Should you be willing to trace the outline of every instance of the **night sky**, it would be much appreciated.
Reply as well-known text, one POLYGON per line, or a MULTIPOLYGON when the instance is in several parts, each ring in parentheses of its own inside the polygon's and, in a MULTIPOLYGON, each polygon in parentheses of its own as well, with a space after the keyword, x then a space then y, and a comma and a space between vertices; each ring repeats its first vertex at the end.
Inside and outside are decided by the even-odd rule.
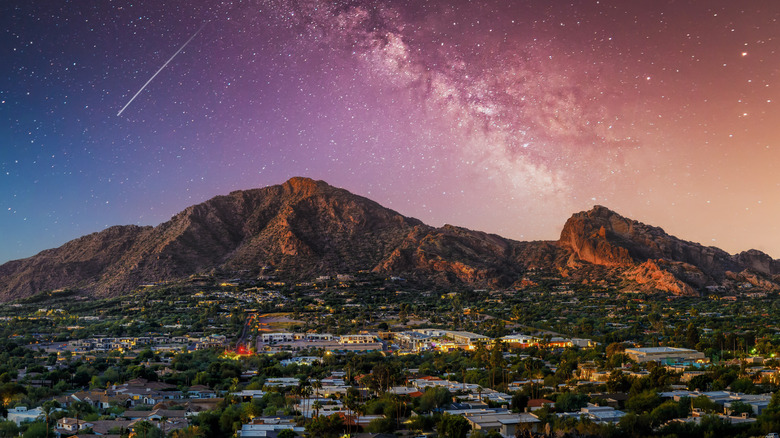
POLYGON ((0 262, 29 256, 82 235, 120 224, 159 224, 187 206, 233 191, 281 183, 295 175, 327 181, 432 225, 453 224, 522 240, 555 239, 568 216, 599 204, 683 238, 735 252, 756 248, 780 258, 780 1, 764 1, 450 1, 176 1, 117 0, 37 1, 5 0, 0 9, 0 262))

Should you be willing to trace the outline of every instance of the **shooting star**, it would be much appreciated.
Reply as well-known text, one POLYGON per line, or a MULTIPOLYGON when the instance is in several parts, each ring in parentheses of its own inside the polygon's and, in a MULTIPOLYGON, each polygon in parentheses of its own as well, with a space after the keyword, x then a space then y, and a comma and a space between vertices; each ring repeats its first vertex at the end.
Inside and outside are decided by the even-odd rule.
POLYGON ((181 51, 187 46, 208 23, 207 21, 165 62, 133 96, 119 111, 116 116, 121 116, 122 113, 150 83, 181 51))

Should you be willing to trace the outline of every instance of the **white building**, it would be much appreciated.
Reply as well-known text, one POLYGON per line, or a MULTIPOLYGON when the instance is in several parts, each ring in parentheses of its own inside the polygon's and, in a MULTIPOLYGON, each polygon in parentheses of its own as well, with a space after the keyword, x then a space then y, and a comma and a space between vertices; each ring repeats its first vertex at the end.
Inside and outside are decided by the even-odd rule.
POLYGON ((263 333, 261 336, 261 341, 264 343, 289 342, 292 342, 294 339, 294 334, 287 332, 279 332, 275 333, 263 333))
POLYGON ((9 421, 14 421, 18 427, 22 423, 27 422, 31 422, 35 421, 39 419, 43 419, 43 414, 41 408, 29 409, 23 406, 19 406, 12 409, 9 409, 6 418, 9 421))

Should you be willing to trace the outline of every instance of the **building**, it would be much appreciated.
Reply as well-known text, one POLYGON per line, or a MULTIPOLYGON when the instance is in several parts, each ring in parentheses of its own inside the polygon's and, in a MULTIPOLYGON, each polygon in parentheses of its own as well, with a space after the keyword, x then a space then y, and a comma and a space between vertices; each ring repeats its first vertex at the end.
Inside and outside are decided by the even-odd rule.
POLYGON ((282 430, 291 430, 298 435, 303 435, 305 429, 302 427, 297 427, 292 419, 288 418, 255 418, 250 424, 243 424, 241 430, 237 431, 237 436, 242 437, 273 437, 277 436, 278 432, 282 430))
POLYGON ((87 429, 92 427, 94 424, 83 420, 76 419, 76 418, 65 417, 58 420, 57 419, 56 428, 66 432, 75 434, 79 431, 87 429))
POLYGON ((345 335, 340 337, 339 342, 341 344, 371 344, 376 343, 376 338, 374 335, 364 334, 360 334, 356 335, 345 335))
POLYGON ((393 337, 396 342, 404 348, 411 350, 418 351, 426 349, 430 347, 431 340, 431 336, 415 331, 405 331, 403 332, 397 332, 393 333, 393 337))
POLYGON ((474 413, 464 413, 463 416, 470 424, 473 431, 480 430, 486 433, 493 431, 500 433, 503 437, 508 438, 515 437, 517 430, 517 426, 521 424, 530 424, 532 431, 537 432, 537 426, 540 421, 536 416, 526 413, 499 412, 488 410, 478 410, 482 412, 474 413))
POLYGON ((626 415, 624 412, 609 406, 599 406, 589 403, 586 407, 581 408, 580 412, 568 412, 559 415, 577 418, 587 418, 591 421, 598 424, 613 424, 618 422, 622 417, 626 415))
POLYGON ((296 386, 300 383, 298 378, 292 377, 281 377, 277 378, 269 378, 265 381, 264 385, 267 387, 281 387, 296 386))
POLYGON ((695 350, 673 347, 651 347, 649 348, 628 348, 624 351, 631 359, 639 363, 654 361, 663 363, 686 362, 690 362, 707 361, 704 354, 695 350))
POLYGON ((525 348, 539 344, 534 337, 522 334, 511 334, 513 335, 508 335, 501 338, 502 342, 514 348, 525 348))
POLYGON ((279 332, 275 333, 265 333, 261 334, 261 341, 264 343, 289 342, 292 342, 294 339, 294 334, 286 332, 279 332))
POLYGON ((6 419, 9 421, 14 421, 16 424, 18 426, 25 422, 32 422, 37 420, 43 418, 43 414, 41 408, 29 409, 23 406, 19 406, 14 408, 7 411, 6 419))
POLYGON ((455 343, 469 345, 474 345, 479 342, 486 342, 492 340, 489 337, 470 332, 460 331, 445 331, 444 336, 448 338, 453 340, 455 343))
POLYGON ((300 365, 306 365, 310 366, 316 364, 314 363, 320 362, 320 358, 313 356, 302 356, 298 357, 294 357, 289 359, 285 359, 279 362, 282 366, 286 366, 295 364, 300 365))

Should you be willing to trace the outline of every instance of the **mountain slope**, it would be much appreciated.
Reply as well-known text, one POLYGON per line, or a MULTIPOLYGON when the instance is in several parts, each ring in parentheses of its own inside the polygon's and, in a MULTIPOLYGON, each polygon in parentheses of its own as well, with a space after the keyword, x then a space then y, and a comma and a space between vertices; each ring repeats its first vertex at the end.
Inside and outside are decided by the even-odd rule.
POLYGON ((119 295, 145 283, 177 279, 218 269, 255 276, 269 265, 283 276, 306 279, 316 275, 372 270, 377 273, 400 275, 446 286, 509 287, 520 280, 528 269, 547 270, 577 280, 593 281, 606 277, 619 282, 624 289, 693 295, 706 286, 730 286, 747 282, 766 289, 777 288, 780 263, 755 249, 733 256, 721 250, 678 239, 657 228, 626 218, 602 206, 575 214, 565 223, 559 241, 518 242, 499 236, 448 225, 436 229, 415 219, 405 217, 370 200, 312 179, 294 178, 280 185, 232 193, 189 207, 158 227, 117 226, 86 236, 26 259, 13 261, 0 266, 0 300, 8 300, 58 288, 77 288, 96 295, 119 295))

